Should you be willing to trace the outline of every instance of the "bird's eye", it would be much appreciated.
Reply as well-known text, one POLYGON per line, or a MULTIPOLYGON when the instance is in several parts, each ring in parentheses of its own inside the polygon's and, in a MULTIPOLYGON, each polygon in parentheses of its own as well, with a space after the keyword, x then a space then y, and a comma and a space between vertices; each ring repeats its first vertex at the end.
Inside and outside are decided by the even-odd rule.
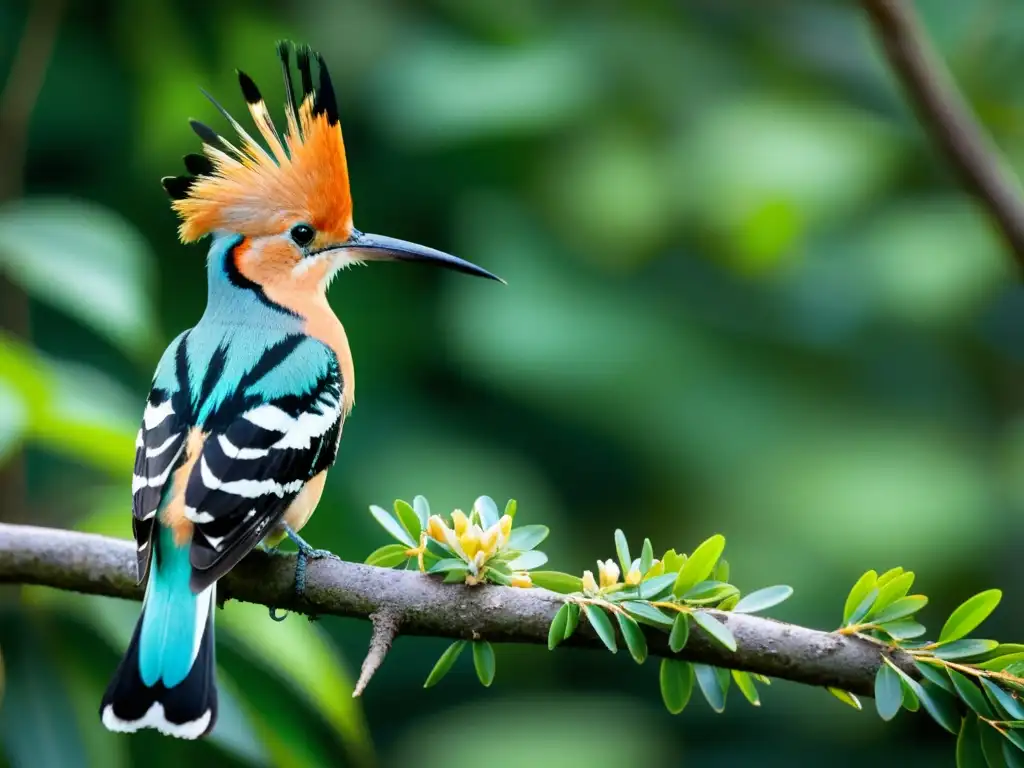
POLYGON ((315 237, 315 230, 310 226, 306 224, 298 224, 291 229, 290 234, 294 242, 301 247, 308 245, 315 237))

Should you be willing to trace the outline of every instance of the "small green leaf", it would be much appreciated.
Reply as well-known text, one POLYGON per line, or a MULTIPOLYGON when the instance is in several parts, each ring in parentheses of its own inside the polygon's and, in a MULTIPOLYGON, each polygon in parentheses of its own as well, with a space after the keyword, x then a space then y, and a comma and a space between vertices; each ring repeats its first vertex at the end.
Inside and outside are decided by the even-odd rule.
POLYGON ((996 716, 979 686, 958 671, 951 669, 947 669, 948 675, 952 682, 960 699, 979 715, 994 720, 996 716))
POLYGON ((748 701, 754 706, 760 706, 760 701, 758 692, 750 674, 744 671, 732 670, 731 673, 734 681, 741 692, 748 701))
POLYGON ((723 558, 718 561, 718 562, 714 569, 712 574, 714 579, 723 582, 728 582, 730 573, 730 567, 728 561, 723 558))
MULTIPOLYGON (((1007 739, 1015 746, 1017 750, 1024 751, 1024 738, 1018 730, 1013 727, 1004 734, 1007 739)), ((1004 750, 1004 757, 1005 755, 1005 748, 1004 750)))
POLYGON ((695 585, 681 597, 685 600, 692 602, 698 600, 705 601, 714 600, 716 602, 729 595, 733 595, 739 592, 733 585, 709 580, 695 585))
POLYGON ((997 647, 985 655, 984 661, 987 661, 1002 656, 1013 654, 1024 654, 1024 644, 1014 643, 1000 643, 997 647))
POLYGON ((424 685, 424 688, 429 688, 437 684, 450 670, 466 645, 466 641, 459 640, 452 643, 441 656, 430 673, 424 685))
POLYGON ((903 681, 901 679, 902 701, 903 708, 911 712, 917 712, 920 707, 920 701, 912 688, 903 681))
POLYGON ((876 584, 878 594, 868 615, 872 616, 897 600, 906 596, 914 582, 915 574, 908 571, 899 575, 880 586, 876 584))
POLYGON ((756 613, 778 605, 788 599, 793 593, 792 587, 785 585, 778 585, 757 590, 741 598, 732 611, 738 613, 756 613))
POLYGON ((875 703, 879 715, 883 720, 888 721, 895 717, 901 707, 903 698, 900 678, 889 664, 882 663, 876 673, 874 689, 875 703))
POLYGON ((723 611, 730 611, 734 610, 740 599, 738 592, 728 596, 717 604, 716 609, 723 611))
POLYGON ((668 628, 673 626, 673 619, 657 608, 646 602, 629 600, 621 602, 621 606, 628 611, 634 616, 644 620, 645 622, 658 627, 668 628))
POLYGON ((492 565, 488 565, 483 570, 483 575, 486 581, 503 586, 511 586, 512 582, 512 578, 510 574, 506 573, 501 569, 492 565))
POLYGON ((977 656, 985 653, 997 647, 998 642, 993 640, 971 639, 960 639, 934 649, 933 653, 937 658, 950 660, 955 659, 963 659, 977 656))
POLYGON ((673 572, 654 577, 641 582, 638 588, 638 592, 647 600, 658 600, 668 595, 676 581, 677 574, 673 572))
POLYGON ((956 690, 946 673, 946 667, 938 667, 933 664, 922 661, 915 661, 915 665, 924 677, 931 682, 952 694, 956 694, 956 690))
POLYGON ((585 614, 589 622, 608 649, 614 654, 617 650, 617 645, 615 631, 608 617, 600 607, 592 604, 587 604, 583 606, 585 614))
POLYGON ((681 713, 685 708, 691 696, 694 678, 693 668, 691 664, 682 660, 663 658, 660 665, 659 676, 660 688, 664 703, 669 712, 674 715, 681 713))
POLYGON ((390 568, 405 562, 409 557, 405 554, 408 548, 402 544, 389 544, 381 547, 370 554, 365 560, 365 564, 379 567, 390 568))
POLYGON ((473 642, 473 653, 474 665, 478 678, 484 687, 489 687, 492 683, 495 675, 496 667, 495 654, 492 646, 488 641, 481 640, 473 642))
POLYGON ((698 584, 708 579, 725 547, 725 537, 717 533, 702 543, 686 561, 679 572, 673 591, 674 596, 680 597, 698 584))
POLYGON ((980 663, 975 663, 976 666, 987 671, 1002 671, 1012 665, 1024 662, 1024 652, 1018 652, 996 657, 980 663))
POLYGON ((507 515, 514 520, 517 510, 517 501, 514 499, 509 499, 505 507, 504 514, 507 515))
POLYGON ((546 539, 549 534, 549 530, 547 526, 541 525, 529 525, 512 529, 506 549, 521 551, 528 551, 533 549, 546 539))
POLYGON ((409 535, 413 541, 418 541, 421 533, 421 527, 419 518, 413 507, 403 500, 396 500, 394 503, 394 510, 398 520, 409 535))
POLYGON ((729 650, 736 651, 736 641, 730 629, 723 623, 719 621, 712 615, 703 611, 697 610, 692 613, 693 620, 714 639, 729 650))
POLYGON ((879 576, 874 586, 880 590, 891 581, 904 573, 904 569, 897 566, 886 571, 879 576))
POLYGON ((888 659, 883 657, 884 662, 898 674, 903 682, 910 687, 922 705, 932 718, 944 728, 954 734, 959 734, 960 718, 955 701, 952 697, 940 688, 929 683, 923 685, 892 664, 888 659))
POLYGON ((1016 720, 1020 720, 1024 719, 1024 707, 1019 700, 993 682, 986 678, 980 678, 980 682, 986 693, 989 699, 996 707, 999 710, 1006 713, 1008 719, 1016 720))
POLYGON ((499 515, 497 507, 493 499, 485 494, 476 499, 473 507, 481 523, 481 527, 486 529, 497 524, 499 520, 499 515))
POLYGON ((460 559, 451 558, 447 558, 438 561, 429 569, 428 573, 445 573, 456 570, 466 571, 466 562, 460 559))
POLYGON ((852 588, 846 600, 843 616, 843 624, 847 625, 851 623, 850 619, 854 612, 861 604, 875 586, 878 579, 878 574, 873 570, 869 570, 861 576, 852 588))
POLYGON ((940 632, 939 642, 944 643, 954 641, 964 637, 982 623, 992 612, 1001 600, 1002 594, 999 589, 991 589, 975 595, 967 600, 954 610, 940 632))
POLYGON ((429 503, 425 497, 421 495, 416 495, 413 500, 413 508, 416 514, 420 524, 421 530, 425 530, 427 528, 430 515, 430 510, 429 503))
POLYGON ((615 548, 621 569, 622 574, 625 575, 629 570, 632 562, 627 541, 623 531, 617 528, 614 533, 615 548))
POLYGON ((646 639, 642 630, 634 619, 620 612, 616 612, 616 617, 621 632, 630 653, 636 663, 641 664, 645 661, 648 653, 646 639))
POLYGON ((842 702, 861 712, 862 708, 859 698, 855 695, 847 691, 833 687, 829 687, 827 690, 835 697, 842 702))
POLYGON ((987 763, 982 749, 978 718, 971 714, 967 714, 962 721, 956 745, 956 768, 987 768, 987 763))
POLYGON ((549 628, 548 641, 548 646, 549 650, 553 650, 565 639, 565 635, 570 607, 570 603, 564 603, 556 613, 549 628))
POLYGON ((880 624, 890 622, 908 617, 917 612, 927 605, 928 597, 921 595, 904 596, 888 604, 885 608, 873 615, 871 619, 872 623, 880 624))
POLYGON ((645 537, 640 560, 640 570, 642 574, 646 574, 652 567, 654 557, 653 554, 653 547, 649 538, 645 537))
POLYGON ((679 612, 675 617, 669 639, 669 645, 671 650, 676 653, 680 652, 686 645, 689 635, 689 619, 687 613, 679 612))
POLYGON ((673 549, 669 549, 664 555, 662 559, 665 566, 665 573, 668 574, 672 573, 677 574, 685 563, 687 558, 685 554, 679 554, 673 549))
POLYGON ((370 511, 375 520, 394 538, 412 548, 417 546, 410 536, 398 521, 382 508, 375 505, 370 505, 370 511))
POLYGON ((564 634, 564 639, 568 639, 575 631, 578 625, 580 610, 579 604, 573 603, 569 603, 568 605, 569 609, 566 622, 564 634))
POLYGON ((582 579, 577 576, 556 571, 533 571, 530 575, 534 586, 539 587, 563 594, 569 594, 582 591, 582 579))
POLYGON ((464 583, 468 572, 464 569, 454 569, 446 572, 442 583, 450 584, 457 583, 464 583))
POLYGON ((854 610, 851 615, 847 625, 855 625, 860 623, 868 613, 877 595, 877 590, 871 589, 861 602, 854 610))
POLYGON ((725 707, 726 692, 714 667, 703 664, 692 664, 697 683, 706 700, 714 711, 720 713, 724 711, 725 707))
POLYGON ((905 619, 901 620, 893 621, 878 625, 880 629, 888 634, 895 640, 906 640, 918 637, 926 633, 926 627, 913 620, 905 619))
POLYGON ((527 571, 544 565, 548 560, 547 555, 540 551, 532 550, 523 553, 508 563, 508 568, 514 571, 527 571))
POLYGON ((993 727, 985 723, 979 723, 980 735, 980 739, 982 750, 989 768, 1006 768, 1006 763, 1003 754, 1003 748, 1005 741, 1002 735, 993 727))

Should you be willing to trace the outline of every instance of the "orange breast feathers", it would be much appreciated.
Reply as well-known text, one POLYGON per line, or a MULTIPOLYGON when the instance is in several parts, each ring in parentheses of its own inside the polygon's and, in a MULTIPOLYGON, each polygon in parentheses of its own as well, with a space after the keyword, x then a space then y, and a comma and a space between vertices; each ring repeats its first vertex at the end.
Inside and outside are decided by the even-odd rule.
POLYGON ((305 264, 285 240, 271 240, 255 245, 248 238, 236 248, 234 254, 236 268, 245 277, 261 286, 269 300, 292 311, 304 319, 304 330, 306 334, 321 341, 335 352, 342 378, 343 392, 343 412, 347 416, 354 405, 355 391, 354 363, 346 332, 326 299, 326 285, 335 267, 329 256, 309 258, 305 264))

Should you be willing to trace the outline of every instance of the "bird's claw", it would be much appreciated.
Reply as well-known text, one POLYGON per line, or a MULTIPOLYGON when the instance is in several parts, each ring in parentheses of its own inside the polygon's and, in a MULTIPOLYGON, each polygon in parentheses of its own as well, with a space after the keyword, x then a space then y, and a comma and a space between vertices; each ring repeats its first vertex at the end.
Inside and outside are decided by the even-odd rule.
POLYGON ((316 549, 311 546, 294 531, 290 526, 286 526, 285 530, 288 537, 294 542, 298 549, 295 573, 295 590, 297 597, 302 598, 305 591, 307 562, 311 560, 328 558, 339 559, 334 553, 324 549, 316 549))
POLYGON ((284 612, 278 615, 278 608, 271 606, 269 609, 269 614, 271 619, 276 622, 280 622, 284 620, 287 616, 287 612, 284 612))

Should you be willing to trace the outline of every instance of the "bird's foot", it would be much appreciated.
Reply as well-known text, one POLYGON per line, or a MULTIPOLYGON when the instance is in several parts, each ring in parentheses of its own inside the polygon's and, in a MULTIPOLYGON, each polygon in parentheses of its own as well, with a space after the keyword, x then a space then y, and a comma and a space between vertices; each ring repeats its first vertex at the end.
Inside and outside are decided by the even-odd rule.
POLYGON ((326 558, 339 559, 334 553, 324 549, 315 549, 297 534, 290 526, 286 526, 285 530, 288 537, 294 542, 298 549, 295 576, 295 589, 297 597, 302 598, 305 591, 307 562, 311 560, 326 558))

